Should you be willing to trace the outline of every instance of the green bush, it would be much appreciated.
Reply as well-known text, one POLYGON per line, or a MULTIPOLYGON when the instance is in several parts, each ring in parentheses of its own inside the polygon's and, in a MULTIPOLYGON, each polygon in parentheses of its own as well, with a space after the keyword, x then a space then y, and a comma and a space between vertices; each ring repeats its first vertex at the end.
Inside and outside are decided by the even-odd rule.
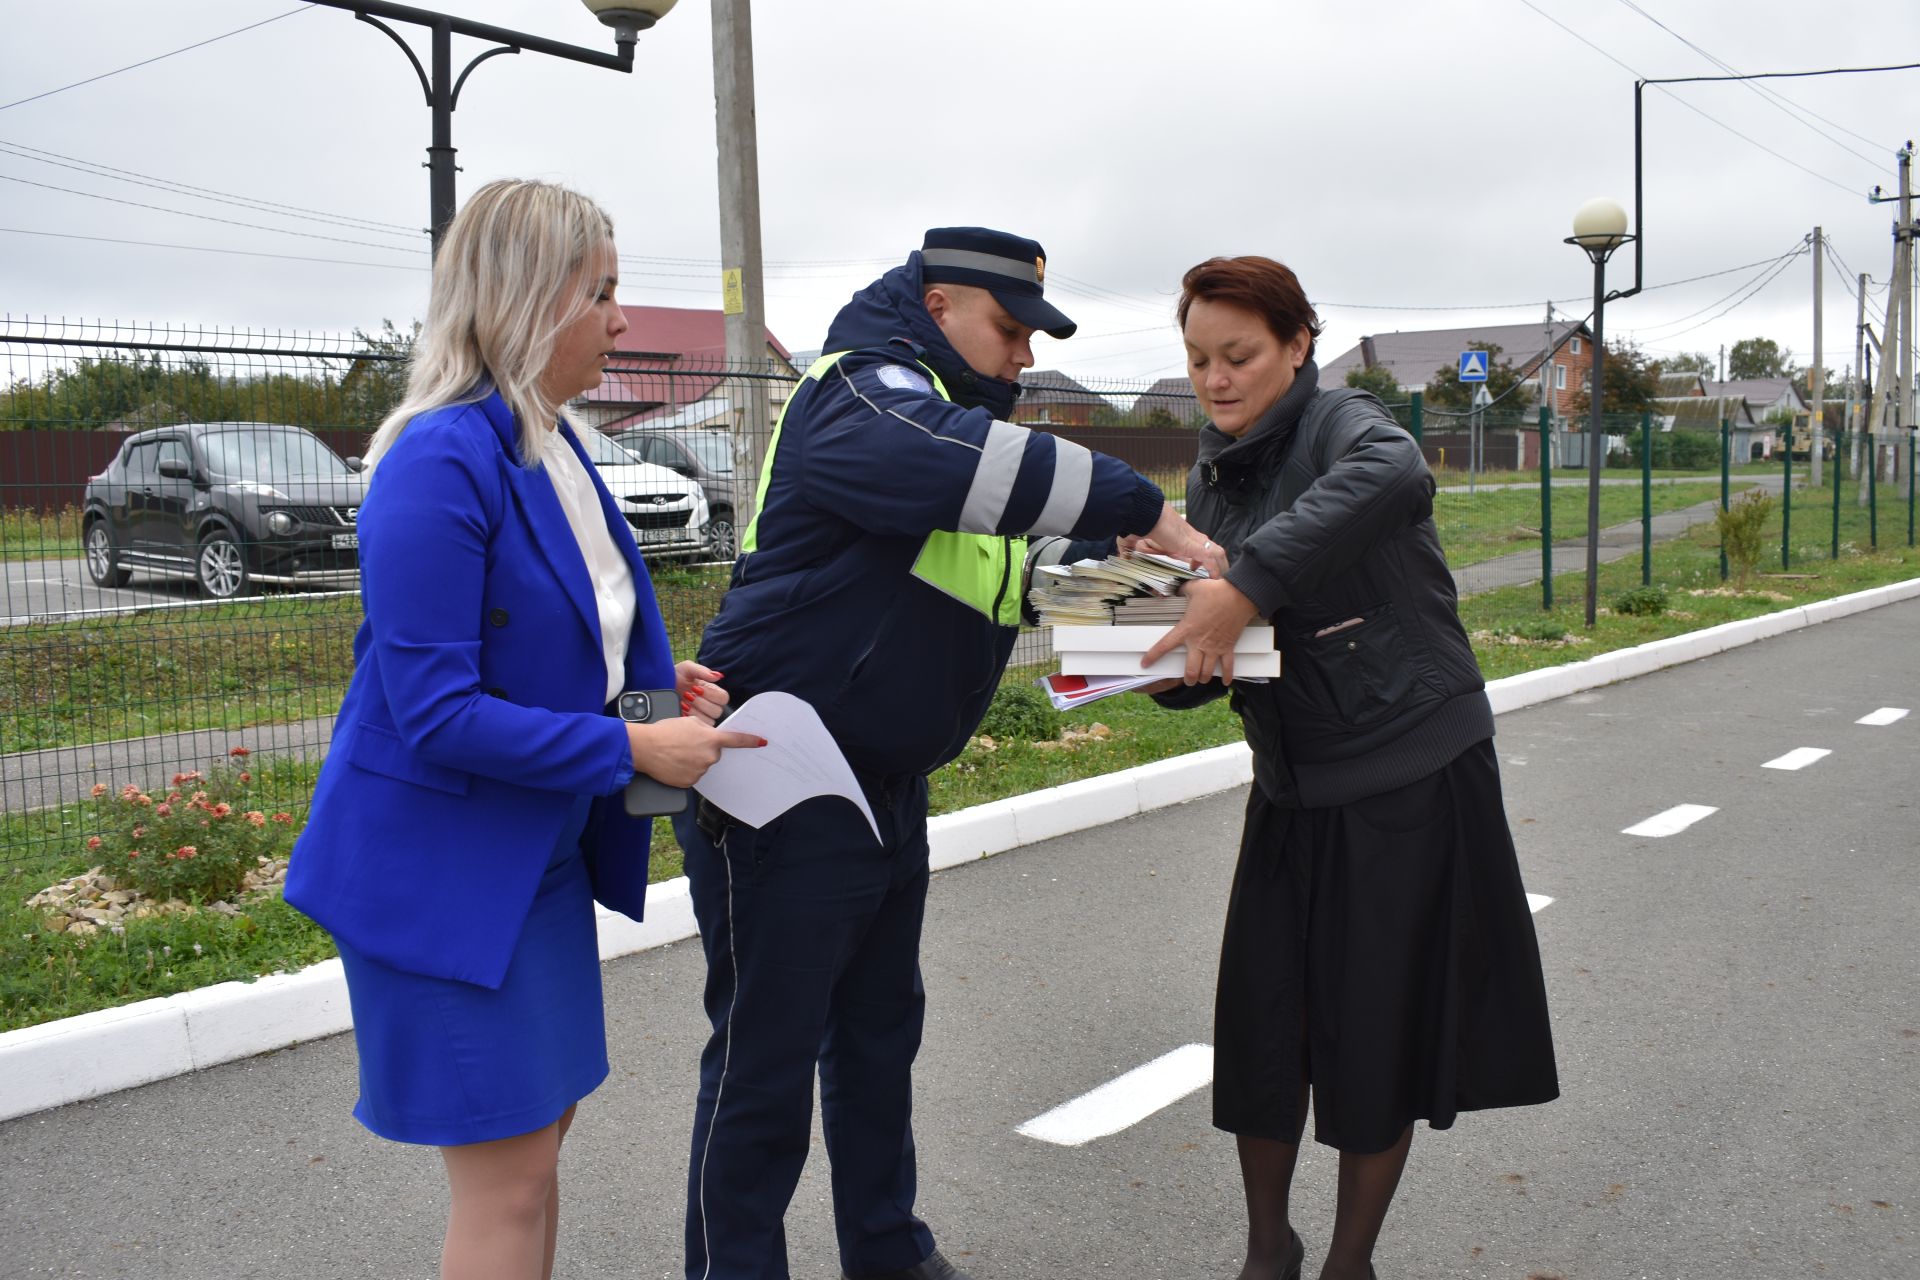
MULTIPOLYGON (((1655 431, 1652 435, 1652 466, 1663 469, 1700 470, 1718 468, 1720 461, 1720 441, 1717 433, 1677 428, 1670 432, 1655 431)), ((1632 466, 1641 467, 1641 435, 1637 429, 1628 434, 1628 454, 1632 466)))
POLYGON ((228 763, 205 775, 198 771, 173 775, 170 789, 156 797, 129 783, 116 794, 96 783, 93 794, 98 832, 86 840, 88 850, 115 881, 157 902, 171 899, 211 901, 232 897, 262 857, 282 856, 292 843, 293 817, 285 812, 268 813, 251 805, 252 774, 245 768, 246 748, 235 748, 228 763))
POLYGON ((1611 602, 1611 608, 1616 614, 1639 616, 1654 616, 1666 612, 1670 604, 1667 590, 1661 586, 1641 586, 1622 593, 1611 602))
POLYGON ((1771 495, 1757 488, 1748 491, 1727 510, 1716 512, 1716 524, 1728 563, 1737 586, 1744 589, 1762 553, 1765 529, 1775 504, 1771 495))
POLYGON ((1043 741, 1058 735, 1059 718, 1047 697, 1039 688, 1027 683, 1003 682, 998 689, 976 733, 999 740, 1043 741))

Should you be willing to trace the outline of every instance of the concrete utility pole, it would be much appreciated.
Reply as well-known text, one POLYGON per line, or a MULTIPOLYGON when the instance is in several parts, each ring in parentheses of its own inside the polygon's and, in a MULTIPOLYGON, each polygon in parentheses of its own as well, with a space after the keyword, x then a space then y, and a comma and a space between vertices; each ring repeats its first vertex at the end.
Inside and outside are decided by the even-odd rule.
MULTIPOLYGON (((1899 151, 1900 214, 1894 230, 1895 241, 1886 316, 1883 327, 1879 376, 1874 381, 1871 405, 1867 415, 1868 445, 1868 464, 1878 476, 1884 434, 1896 430, 1907 410, 1907 385, 1911 378, 1910 346, 1911 258, 1911 147, 1899 151)), ((1864 503, 1867 472, 1862 470, 1862 499, 1864 503)))
POLYGON ((1849 371, 1844 429, 1849 434, 1851 442, 1850 452, 1854 469, 1858 469, 1859 446, 1858 429, 1855 419, 1855 409, 1861 398, 1859 384, 1864 375, 1864 349, 1866 338, 1865 308, 1868 277, 1863 271, 1857 277, 1856 345, 1854 363, 1849 371))
MULTIPOLYGON (((1893 437, 1893 473, 1898 474, 1905 434, 1914 427, 1914 181, 1914 144, 1909 142, 1901 151, 1901 227, 1898 232, 1901 249, 1901 271, 1894 276, 1901 295, 1901 394, 1899 401, 1899 430, 1893 437)), ((1907 467, 1907 492, 1912 491, 1912 468, 1907 467)))
POLYGON ((1810 484, 1816 488, 1821 485, 1824 414, 1823 402, 1824 386, 1822 310, 1823 294, 1823 227, 1815 226, 1813 233, 1813 345, 1812 368, 1809 375, 1810 391, 1810 484))
POLYGON ((711 0, 725 337, 736 428, 734 447, 744 508, 734 513, 737 532, 755 516, 754 498, 770 432, 768 382, 761 376, 769 372, 764 301, 750 0, 711 0))

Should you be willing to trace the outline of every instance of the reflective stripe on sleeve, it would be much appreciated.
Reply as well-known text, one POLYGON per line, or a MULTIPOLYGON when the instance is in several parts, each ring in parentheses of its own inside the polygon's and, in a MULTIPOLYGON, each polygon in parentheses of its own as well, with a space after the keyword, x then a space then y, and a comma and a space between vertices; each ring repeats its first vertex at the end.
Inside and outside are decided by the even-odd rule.
POLYGON ((995 533, 1003 516, 1023 461, 1031 430, 996 420, 990 425, 982 453, 960 515, 959 531, 973 533, 995 533))
POLYGON ((1053 485, 1046 502, 1029 532, 1037 534, 1066 534, 1077 525, 1085 509, 1090 492, 1093 468, 1092 453, 1085 447, 1055 436, 1055 461, 1053 485))

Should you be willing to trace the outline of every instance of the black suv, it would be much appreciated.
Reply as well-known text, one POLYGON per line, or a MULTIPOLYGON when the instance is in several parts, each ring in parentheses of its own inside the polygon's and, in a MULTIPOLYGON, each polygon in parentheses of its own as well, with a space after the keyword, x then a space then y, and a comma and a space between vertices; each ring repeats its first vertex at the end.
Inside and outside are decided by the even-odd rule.
POLYGON ((358 457, 344 461, 316 436, 297 427, 252 423, 206 423, 154 428, 129 437, 106 469, 86 484, 82 536, 89 575, 99 586, 124 586, 133 570, 195 580, 204 594, 221 600, 246 594, 252 584, 337 587, 358 585, 356 518, 367 488, 358 457))

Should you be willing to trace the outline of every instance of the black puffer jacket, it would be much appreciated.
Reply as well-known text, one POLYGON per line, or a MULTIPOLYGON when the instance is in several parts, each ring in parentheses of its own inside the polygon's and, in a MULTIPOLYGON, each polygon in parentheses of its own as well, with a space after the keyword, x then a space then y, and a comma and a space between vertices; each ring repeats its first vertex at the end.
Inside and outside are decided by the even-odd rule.
MULTIPOLYGON (((1232 685, 1233 707, 1243 718, 1259 784, 1277 804, 1304 807, 1336 806, 1405 785, 1443 767, 1467 747, 1492 735, 1493 720, 1480 671, 1457 615, 1457 597, 1431 518, 1434 483, 1416 444, 1372 395, 1354 390, 1319 391, 1317 367, 1308 361, 1285 396, 1239 440, 1205 426, 1188 488, 1187 519, 1225 549, 1231 565, 1227 577, 1275 625, 1283 676, 1272 683, 1232 685)), ((1163 705, 1190 706, 1220 695, 1217 682, 1161 695, 1163 705)))

